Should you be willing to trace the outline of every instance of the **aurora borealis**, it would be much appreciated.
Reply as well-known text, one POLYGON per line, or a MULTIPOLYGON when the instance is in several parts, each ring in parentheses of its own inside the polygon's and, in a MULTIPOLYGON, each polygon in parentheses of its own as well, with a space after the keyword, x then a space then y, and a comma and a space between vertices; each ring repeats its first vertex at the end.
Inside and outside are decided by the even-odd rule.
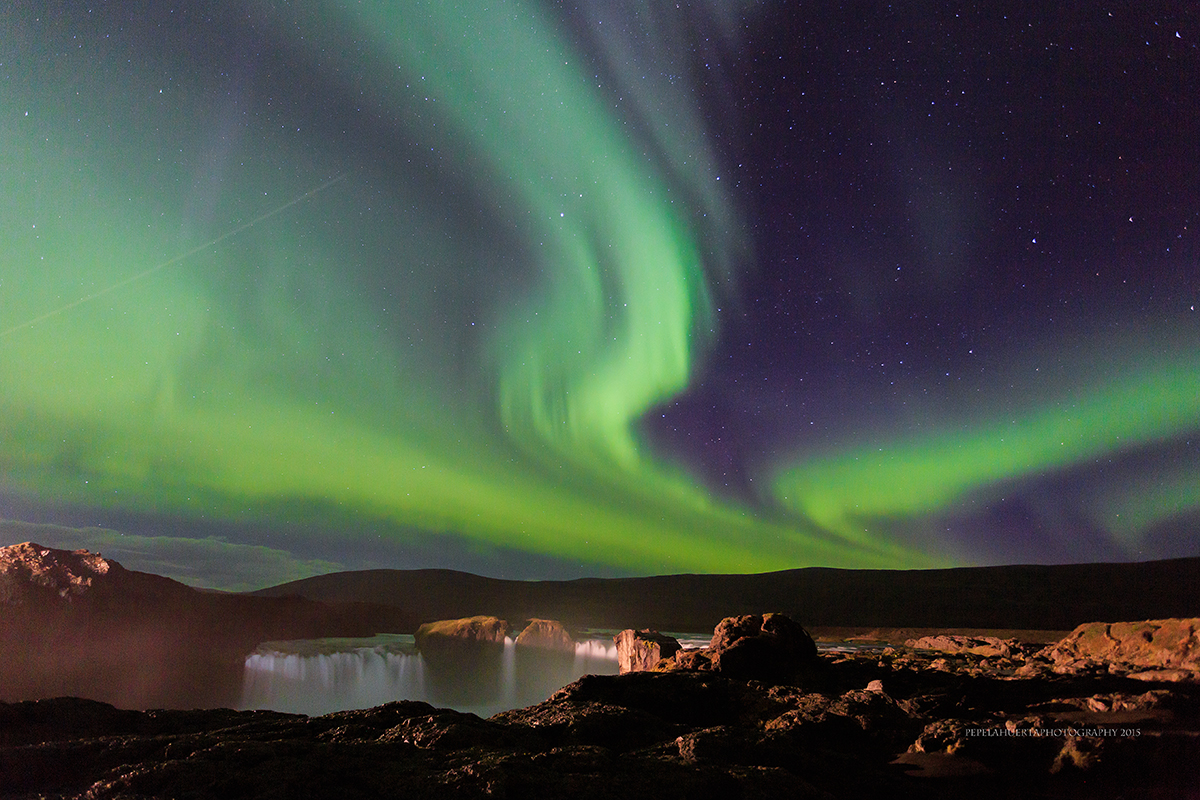
MULTIPOLYGON (((870 3, 823 14, 784 3, 185 3, 10 4, 0 17, 0 518, 104 530, 37 533, 45 545, 96 548, 126 564, 212 587, 254 588, 333 569, 444 566, 509 577, 768 571, 800 566, 891 567, 1162 558, 1200 553, 1200 251, 1200 25, 1183 3, 1054 12, 1032 5, 904 11, 870 3)), ((11 524, 1 545, 32 538, 11 524)))

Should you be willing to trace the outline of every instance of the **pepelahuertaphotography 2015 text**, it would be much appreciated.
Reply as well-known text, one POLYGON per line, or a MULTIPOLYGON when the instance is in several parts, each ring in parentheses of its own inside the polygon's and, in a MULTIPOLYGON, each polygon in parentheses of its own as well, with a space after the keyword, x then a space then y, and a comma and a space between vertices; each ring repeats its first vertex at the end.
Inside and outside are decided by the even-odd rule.
POLYGON ((1124 738, 1139 737, 1142 733, 1141 728, 1117 727, 1039 727, 975 726, 964 728, 963 732, 966 737, 1027 737, 1050 738, 1124 738))

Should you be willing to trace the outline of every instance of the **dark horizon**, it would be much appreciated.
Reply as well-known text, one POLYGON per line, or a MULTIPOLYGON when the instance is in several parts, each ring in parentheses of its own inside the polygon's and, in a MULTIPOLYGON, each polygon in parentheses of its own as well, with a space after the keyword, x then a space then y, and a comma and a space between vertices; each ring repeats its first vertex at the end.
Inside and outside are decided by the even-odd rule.
MULTIPOLYGON (((819 576, 814 584, 824 585, 830 578, 846 585, 839 595, 851 593, 854 586, 873 586, 877 579, 899 584, 953 586, 967 597, 984 587, 995 596, 970 605, 1005 605, 1007 595, 1026 595, 1017 605, 1038 606, 1043 614, 1071 614, 1054 600, 1063 580, 1090 585, 1103 575, 1111 603, 1123 608, 1136 603, 1137 581, 1128 579, 1146 569, 1172 572, 1200 582, 1200 555, 1140 561, 996 564, 901 568, 842 568, 816 565, 755 573, 674 573, 611 575, 571 575, 555 577, 513 577, 439 566, 334 570, 266 585, 219 588, 196 583, 195 574, 205 571, 201 564, 161 564, 140 547, 143 538, 101 529, 73 529, 60 526, 0 520, 0 547, 27 542, 59 550, 86 549, 130 570, 166 577, 200 591, 268 597, 300 596, 313 600, 398 605, 376 589, 379 582, 404 586, 396 595, 411 598, 425 593, 430 585, 457 586, 446 597, 428 598, 415 606, 427 610, 450 601, 451 615, 470 616, 477 612, 457 608, 455 597, 463 595, 462 602, 487 604, 497 587, 541 587, 550 591, 588 586, 641 586, 694 580, 738 583, 749 596, 761 599, 761 580, 771 584, 805 576, 819 576), (111 542, 109 550, 72 546, 79 542, 111 542), (986 577, 984 581, 955 581, 964 574, 986 577), (1111 584, 1111 576, 1125 575, 1119 592, 1111 584), (1059 578, 1044 579, 1052 573, 1059 578)), ((1149 605, 1171 605, 1170 615, 1192 616, 1200 613, 1178 588, 1178 580, 1146 581, 1157 588, 1149 605)), ((700 605, 713 612, 731 602, 729 596, 701 592, 700 605)), ((809 591, 809 581, 799 582, 799 592, 809 591)), ((930 622, 928 627, 946 627, 948 623, 930 622)), ((733 597, 734 607, 744 603, 744 598, 733 597)), ((259 565, 246 565, 245 575, 259 565)))
POLYGON ((329 573, 243 593, 193 588, 158 575, 136 571, 112 559, 79 561, 77 552, 43 550, 45 542, 29 542, 23 547, 0 547, 3 584, 25 612, 15 615, 15 626, 38 626, 63 614, 85 624, 89 614, 109 614, 105 626, 123 618, 133 628, 153 620, 176 629, 194 614, 219 627, 221 616, 237 612, 240 650, 264 641, 415 633, 422 624, 481 617, 499 618, 511 629, 538 620, 552 620, 574 634, 598 630, 652 629, 702 635, 730 616, 777 613, 801 622, 810 630, 836 639, 873 630, 892 640, 906 631, 1066 632, 1085 624, 1195 618, 1200 614, 1200 598, 1179 588, 1200 584, 1200 557, 1133 563, 998 566, 900 570, 808 567, 761 574, 681 574, 638 577, 549 580, 498 579, 442 568, 406 570, 380 569, 329 573), (73 601, 64 602, 60 589, 72 572, 85 588, 73 601))

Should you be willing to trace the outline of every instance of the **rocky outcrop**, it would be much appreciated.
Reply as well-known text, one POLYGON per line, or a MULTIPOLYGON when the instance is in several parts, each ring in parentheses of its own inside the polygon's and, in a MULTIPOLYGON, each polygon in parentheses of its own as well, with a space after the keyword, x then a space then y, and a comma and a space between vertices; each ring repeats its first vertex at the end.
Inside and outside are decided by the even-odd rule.
POLYGON ((652 630, 635 630, 629 629, 621 632, 613 638, 616 645, 620 672, 623 673, 651 670, 662 660, 674 656, 681 648, 679 642, 674 638, 652 630))
POLYGON ((311 718, 270 712, 200 711, 131 712, 76 698, 0 705, 0 795, 20 797, 89 797, 98 800, 145 797, 235 798, 284 797, 398 798, 535 797, 544 800, 646 795, 669 800, 703 797, 806 798, 917 797, 935 800, 1074 797, 1102 800, 1140 796, 1179 800, 1194 797, 1194 764, 1200 757, 1200 684, 1171 684, 1152 688, 1112 675, 1055 675, 1048 680, 930 668, 934 656, 955 663, 983 663, 981 656, 924 651, 850 652, 818 656, 822 669, 781 684, 735 679, 715 671, 633 672, 617 676, 588 676, 565 687, 543 702, 486 719, 411 701, 311 718))
POLYGON ((1103 665, 1111 670, 1119 670, 1144 679, 1160 679, 1175 680, 1200 678, 1200 618, 1114 623, 1092 623, 1079 626, 1063 640, 1040 651, 1037 656, 1050 662, 1054 670, 1059 672, 1074 671, 1103 665))
POLYGON ((985 657, 1011 658, 1014 654, 1023 652, 1022 646, 1014 639, 1003 639, 988 636, 978 637, 940 634, 905 640, 905 647, 930 650, 954 654, 965 653, 985 657))
POLYGON ((513 656, 514 676, 513 697, 521 702, 531 702, 548 697, 579 675, 576 665, 576 643, 560 621, 534 618, 530 620, 525 628, 516 638, 513 656))
POLYGON ((1091 623, 1080 626, 1062 639, 1043 647, 1008 639, 946 635, 930 636, 908 640, 904 651, 889 647, 882 652, 897 664, 924 663, 930 668, 966 676, 1001 676, 1014 679, 1053 679, 1057 676, 1114 676, 1146 682, 1200 682, 1200 620, 1189 618, 1116 623, 1091 623))
POLYGON ((70 606, 95 608, 116 603, 128 603, 147 601, 182 602, 198 593, 189 587, 161 576, 127 570, 117 562, 85 550, 69 551, 45 547, 32 541, 0 548, 0 605, 35 613, 51 610, 62 610, 70 606))
MULTIPOLYGON (((784 615, 768 613, 764 615, 746 615, 726 618, 717 625, 708 646, 697 650, 681 650, 655 663, 644 662, 641 668, 659 671, 715 671, 732 678, 782 682, 795 678, 799 673, 815 665, 817 660, 817 649, 814 641, 802 626, 784 615)), ((627 630, 623 635, 635 633, 627 630)))
POLYGON ((812 638, 802 626, 787 616, 769 613, 764 615, 747 615, 723 619, 718 625, 708 648, 713 669, 734 678, 782 681, 794 676, 798 671, 815 664, 817 657, 817 648, 812 638))
POLYGON ((449 706, 468 706, 477 703, 491 703, 504 693, 504 660, 502 656, 509 627, 507 621, 491 616, 474 616, 460 619, 439 621, 420 625, 414 637, 416 646, 429 668, 426 674, 426 685, 432 699, 449 706))
POLYGON ((115 569, 123 571, 120 566, 86 550, 65 551, 53 550, 31 542, 0 548, 0 604, 19 605, 29 601, 31 594, 48 592, 68 600, 86 593, 97 579, 115 569))
POLYGON ((422 624, 415 633, 414 638, 418 649, 423 652, 446 642, 482 644, 483 643, 502 644, 509 631, 509 626, 507 622, 496 617, 479 615, 461 619, 445 620, 422 624))
POLYGON ((534 647, 565 652, 573 654, 575 649, 575 642, 561 622, 536 618, 529 620, 528 624, 517 637, 515 642, 518 647, 534 647))

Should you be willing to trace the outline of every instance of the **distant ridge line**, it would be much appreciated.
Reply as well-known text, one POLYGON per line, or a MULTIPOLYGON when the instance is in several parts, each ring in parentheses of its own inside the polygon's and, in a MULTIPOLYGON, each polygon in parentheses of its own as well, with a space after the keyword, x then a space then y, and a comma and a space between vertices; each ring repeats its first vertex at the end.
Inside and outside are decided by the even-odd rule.
POLYGON ((1067 630, 1085 622, 1200 616, 1200 556, 1156 561, 1051 565, 1035 564, 910 570, 850 569, 811 567, 756 574, 685 574, 628 578, 589 578, 547 581, 514 581, 443 569, 394 570, 382 569, 335 573, 298 580, 252 593, 265 596, 296 595, 316 600, 347 600, 397 606, 417 618, 428 620, 487 614, 509 618, 550 617, 578 627, 654 627, 664 630, 710 630, 723 616, 770 611, 785 612, 808 626, 933 627, 1067 630))

